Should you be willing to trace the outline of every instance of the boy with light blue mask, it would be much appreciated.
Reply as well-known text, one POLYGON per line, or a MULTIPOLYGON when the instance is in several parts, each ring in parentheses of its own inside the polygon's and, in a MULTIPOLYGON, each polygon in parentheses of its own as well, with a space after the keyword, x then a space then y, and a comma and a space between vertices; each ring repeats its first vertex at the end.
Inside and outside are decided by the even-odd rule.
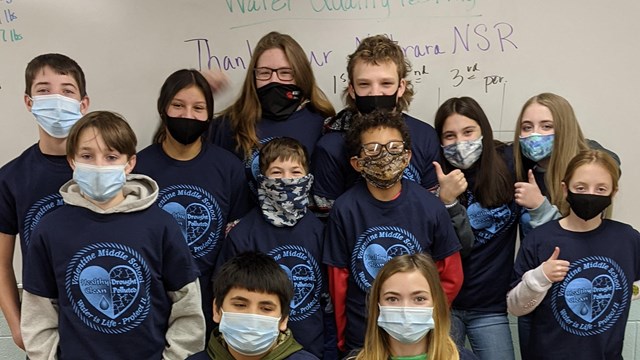
POLYGON ((16 235, 20 235, 22 256, 25 257, 29 246, 31 233, 42 217, 64 203, 58 193, 59 187, 71 178, 72 172, 66 160, 66 138, 70 128, 88 109, 90 101, 86 91, 85 76, 80 66, 66 55, 51 53, 40 55, 31 60, 25 70, 25 92, 23 100, 28 111, 33 113, 36 118, 39 133, 38 142, 27 149, 18 157, 4 165, 0 170, 0 266, 3 270, 0 274, 0 306, 9 326, 14 341, 17 346, 24 349, 20 328, 20 305, 13 264, 16 235))
POLYGON ((268 255, 257 252, 245 252, 227 261, 219 270, 214 280, 214 300, 213 307, 214 321, 220 325, 213 332, 205 350, 188 358, 190 360, 218 359, 241 360, 249 359, 272 360, 288 359, 293 360, 310 360, 318 358, 303 350, 302 346, 293 338, 291 331, 287 329, 291 301, 294 296, 293 286, 284 270, 268 255))

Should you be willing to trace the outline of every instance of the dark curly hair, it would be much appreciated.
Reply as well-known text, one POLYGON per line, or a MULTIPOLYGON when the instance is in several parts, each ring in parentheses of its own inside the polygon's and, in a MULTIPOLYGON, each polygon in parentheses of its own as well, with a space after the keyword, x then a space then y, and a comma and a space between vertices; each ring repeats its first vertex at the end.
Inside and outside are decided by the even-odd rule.
POLYGON ((380 127, 396 129, 401 133, 402 139, 405 143, 405 150, 411 150, 411 140, 409 135, 408 128, 401 113, 396 111, 386 111, 376 110, 368 114, 355 114, 352 120, 351 126, 346 135, 346 145, 349 156, 358 156, 360 152, 362 145, 361 135, 366 131, 371 129, 380 127))

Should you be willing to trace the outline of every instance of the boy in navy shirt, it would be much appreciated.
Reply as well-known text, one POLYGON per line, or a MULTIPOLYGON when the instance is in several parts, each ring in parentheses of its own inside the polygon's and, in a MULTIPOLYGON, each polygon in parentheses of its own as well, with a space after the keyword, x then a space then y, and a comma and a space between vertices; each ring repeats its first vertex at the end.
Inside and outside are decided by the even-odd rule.
POLYGON ((220 325, 213 332, 205 350, 190 357, 190 360, 220 359, 301 360, 315 360, 315 356, 303 350, 302 346, 295 340, 287 326, 289 320, 290 306, 295 294, 287 274, 270 256, 255 252, 245 252, 227 261, 220 269, 214 281, 214 298, 213 307, 214 321, 220 325))
POLYGON ((71 130, 67 144, 67 158, 73 170, 73 179, 62 186, 60 192, 66 204, 44 218, 34 232, 25 263, 21 327, 26 350, 29 357, 35 359, 182 359, 204 348, 204 318, 202 314, 198 273, 185 240, 178 225, 171 215, 153 205, 158 195, 158 185, 148 176, 130 174, 136 163, 136 136, 124 119, 111 112, 101 111, 86 114, 71 130))
MULTIPOLYGON (((259 159, 261 173, 258 177, 258 194, 259 206, 249 213, 229 232, 221 253, 221 263, 244 251, 258 251, 271 255, 285 271, 292 282, 295 290, 288 323, 297 341, 307 350, 319 358, 329 358, 328 354, 324 354, 325 332, 323 320, 328 298, 321 263, 324 225, 311 212, 307 211, 309 191, 313 182, 313 175, 308 173, 308 156, 303 144, 292 138, 282 137, 271 140, 261 149, 259 159)), ((335 334, 330 341, 335 349, 335 334)))
POLYGON ((337 199, 329 216, 326 234, 323 261, 328 266, 329 286, 335 309, 339 349, 345 352, 362 347, 366 324, 365 298, 378 271, 389 259, 402 254, 424 252, 429 253, 437 262, 443 287, 450 303, 462 286, 463 275, 459 251, 460 245, 445 208, 435 196, 415 182, 403 179, 402 175, 411 158, 411 142, 405 122, 400 113, 376 111, 366 115, 357 115, 347 135, 347 148, 349 152, 351 165, 366 180, 359 182, 337 199))
POLYGON ((0 169, 0 295, 0 305, 16 345, 24 349, 20 328, 20 304, 13 263, 16 234, 20 235, 22 257, 26 256, 32 231, 43 216, 64 203, 57 190, 72 177, 72 171, 65 157, 66 138, 71 127, 87 110, 89 106, 85 77, 81 68, 75 61, 64 55, 58 54, 42 54, 29 61, 25 71, 26 82, 24 100, 27 110, 33 114, 38 124, 39 141, 27 149, 19 156, 0 169))

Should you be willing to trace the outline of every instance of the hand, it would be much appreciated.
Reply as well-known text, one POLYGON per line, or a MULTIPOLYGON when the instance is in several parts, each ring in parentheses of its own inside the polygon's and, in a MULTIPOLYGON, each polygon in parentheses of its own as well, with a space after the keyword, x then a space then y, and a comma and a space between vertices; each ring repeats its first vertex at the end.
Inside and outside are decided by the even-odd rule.
POLYGON ((436 173, 440 188, 439 197, 444 204, 450 204, 454 203, 458 196, 464 192, 467 188, 468 184, 464 175, 460 169, 456 169, 445 175, 439 163, 434 161, 433 164, 436 173))
POLYGON ((547 261, 543 262, 543 271, 546 277, 553 283, 558 282, 563 280, 568 272, 570 263, 565 260, 558 260, 560 252, 560 247, 555 247, 554 251, 547 261))
POLYGON ((201 73, 205 78, 210 86, 213 93, 215 94, 219 93, 227 88, 229 83, 229 78, 225 73, 220 70, 202 70, 201 73))
POLYGON ((21 333, 19 329, 18 330, 16 333, 12 332, 12 337, 14 342, 21 350, 25 351, 25 348, 21 333))
POLYGON ((535 209, 539 207, 544 201, 544 197, 541 192, 537 184, 532 170, 528 170, 528 182, 517 182, 515 185, 515 193, 514 197, 517 204, 528 209, 535 209))

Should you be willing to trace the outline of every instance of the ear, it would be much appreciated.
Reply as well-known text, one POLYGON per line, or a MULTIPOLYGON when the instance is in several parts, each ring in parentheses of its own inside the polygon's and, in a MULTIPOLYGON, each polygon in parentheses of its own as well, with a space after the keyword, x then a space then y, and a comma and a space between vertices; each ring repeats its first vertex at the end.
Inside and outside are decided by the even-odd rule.
POLYGON ((350 82, 347 88, 348 92, 348 93, 351 98, 355 100, 355 91, 351 83, 350 82))
POLYGON ((88 111, 88 110, 90 103, 90 98, 87 96, 85 96, 80 102, 80 111, 82 115, 85 115, 88 111))
POLYGON ((362 168, 359 164, 358 161, 358 157, 354 156, 353 155, 350 159, 350 163, 354 170, 358 172, 358 173, 362 172, 362 168))
POLYGON ((72 170, 75 170, 76 166, 75 167, 74 159, 72 157, 68 157, 66 158, 72 170))
POLYGON ((407 164, 409 164, 411 160, 412 156, 412 152, 411 150, 407 150, 407 164))
POLYGON ((407 81, 404 79, 400 79, 399 86, 397 93, 397 97, 398 99, 401 98, 406 90, 407 81))
POLYGON ((563 194, 563 198, 566 199, 568 194, 568 188, 565 182, 563 180, 561 183, 563 194))
POLYGON ((137 160, 136 155, 134 155, 129 158, 126 168, 125 166, 125 174, 128 175, 131 173, 135 166, 137 160))
POLYGON ((220 308, 216 305, 216 302, 215 297, 212 303, 213 309, 213 321, 219 324, 221 320, 222 312, 220 308))
POLYGON ((26 107, 29 113, 30 111, 31 113, 32 105, 33 107, 33 102, 30 96, 26 94, 24 94, 24 102, 26 107))
POLYGON ((289 317, 287 316, 280 321, 279 328, 280 331, 283 332, 287 330, 288 321, 289 317))

